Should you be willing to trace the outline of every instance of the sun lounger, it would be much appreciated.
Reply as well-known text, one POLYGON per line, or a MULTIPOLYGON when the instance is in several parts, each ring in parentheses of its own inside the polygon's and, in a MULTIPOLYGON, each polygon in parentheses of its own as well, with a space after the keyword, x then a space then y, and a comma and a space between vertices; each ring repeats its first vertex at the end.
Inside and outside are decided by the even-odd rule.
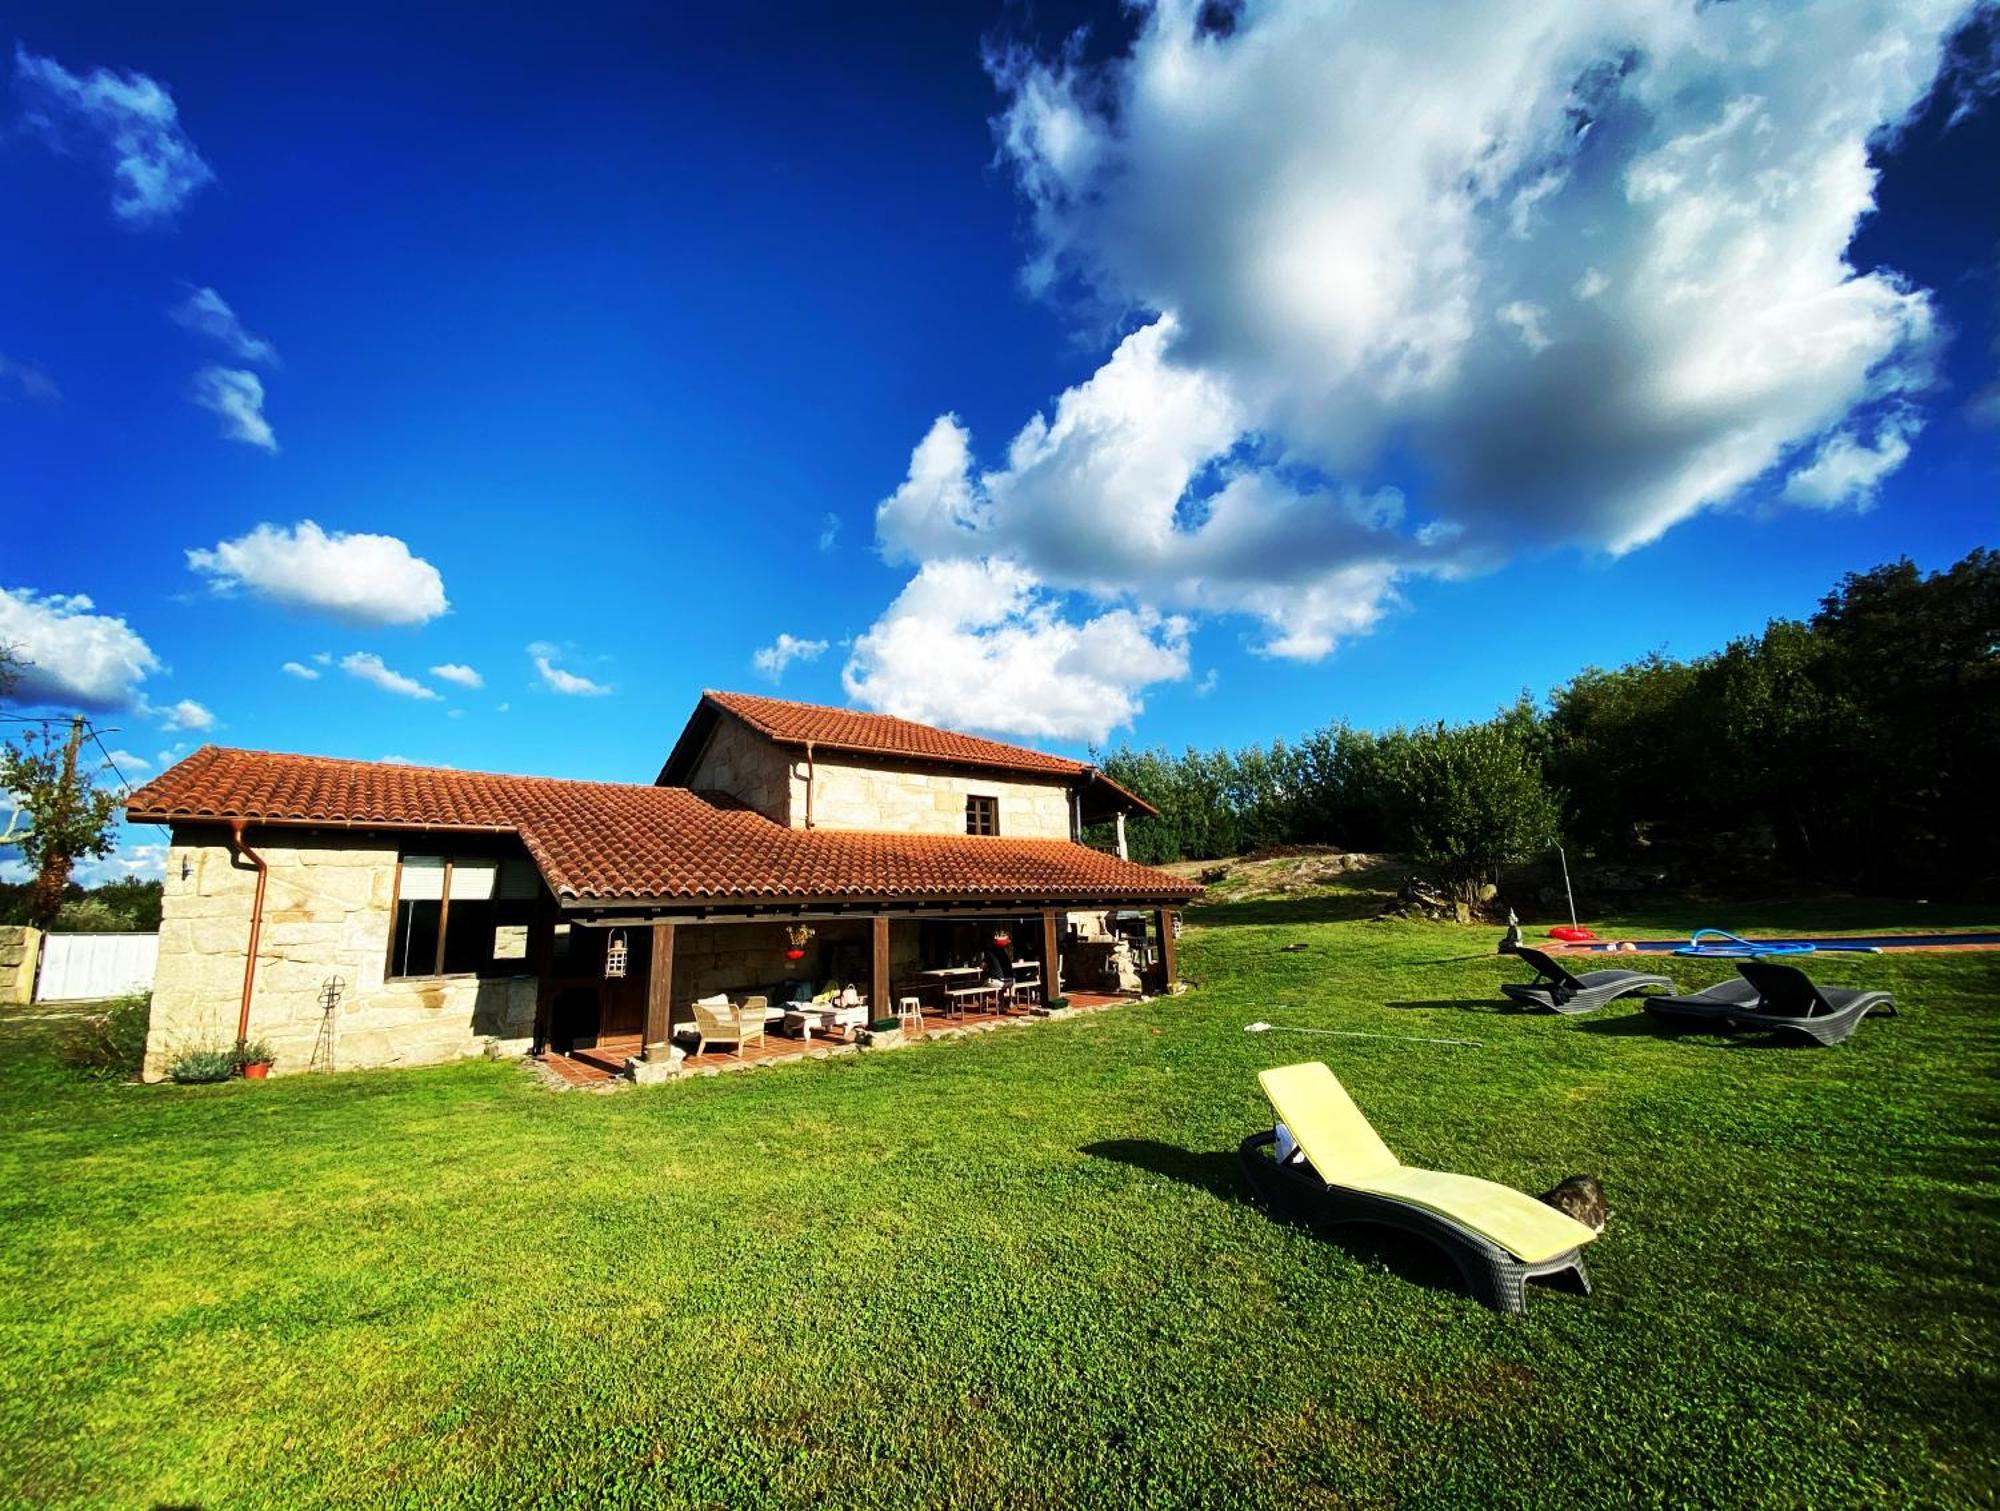
POLYGON ((1523 1312, 1529 1279, 1558 1279, 1588 1295, 1590 1285, 1579 1251, 1598 1234, 1567 1215, 1512 1188, 1477 1178, 1404 1166, 1386 1146, 1325 1063, 1311 1062, 1263 1071, 1259 1079, 1280 1126, 1244 1140, 1237 1155, 1247 1186, 1267 1207, 1323 1227, 1370 1223, 1399 1230, 1434 1242, 1450 1256, 1475 1298, 1499 1311, 1523 1312))
POLYGON ((1757 988, 1750 982, 1739 977, 1687 995, 1658 994, 1640 998, 1640 1004, 1646 1012, 1665 1021, 1688 1027, 1704 1026, 1719 1030, 1731 1028, 1733 1015, 1742 1010, 1758 1008, 1762 1000, 1757 988))
POLYGON ((1625 995, 1650 987, 1672 989, 1674 982, 1664 976, 1614 968, 1574 974, 1542 950, 1519 946, 1513 953, 1536 970, 1537 978, 1533 983, 1502 983, 1501 990, 1510 998, 1528 1007, 1570 1014, 1589 1012, 1625 995))
POLYGON ((1871 1010, 1893 1017, 1896 1011, 1892 995, 1884 991, 1818 986, 1799 968, 1765 960, 1739 960, 1736 969, 1761 996, 1761 1004, 1753 1010, 1738 1009, 1730 1017, 1739 1027, 1767 1029, 1798 1034, 1824 1047, 1844 1041, 1871 1010))

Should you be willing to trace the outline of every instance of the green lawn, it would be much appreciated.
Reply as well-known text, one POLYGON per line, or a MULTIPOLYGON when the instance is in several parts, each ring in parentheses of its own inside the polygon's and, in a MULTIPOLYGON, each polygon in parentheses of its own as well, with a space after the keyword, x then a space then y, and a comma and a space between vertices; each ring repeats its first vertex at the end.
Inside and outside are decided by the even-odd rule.
MULTIPOLYGON (((1342 920, 1326 898, 1220 908, 1184 940, 1183 968, 1202 985, 1184 998, 937 1045, 606 1096, 548 1093, 505 1063, 182 1089, 86 1084, 49 1061, 46 1022, 0 1025, 0 1501, 33 1506, 1086 1505, 1522 1505, 1577 1502, 1983 1503, 2000 1487, 1996 1136, 2000 955, 1855 957, 1818 965, 1832 979, 1890 986, 1906 1009, 1827 1052, 1658 1033, 1624 1004, 1583 1020, 1497 1012, 1493 931, 1342 920), (1602 1176, 1614 1210, 1588 1300, 1538 1289, 1524 1318, 1494 1316, 1454 1294, 1443 1270, 1393 1243, 1360 1252, 1275 1224, 1240 1197, 1233 1147, 1265 1118, 1254 1071, 1304 1057, 1328 1059, 1403 1157, 1540 1189, 1575 1171, 1602 1176), (1249 1021, 1478 1041, 1478 1048, 1242 1031, 1249 1021)), ((1687 987, 1721 978, 1725 963, 1672 961, 1687 987)))

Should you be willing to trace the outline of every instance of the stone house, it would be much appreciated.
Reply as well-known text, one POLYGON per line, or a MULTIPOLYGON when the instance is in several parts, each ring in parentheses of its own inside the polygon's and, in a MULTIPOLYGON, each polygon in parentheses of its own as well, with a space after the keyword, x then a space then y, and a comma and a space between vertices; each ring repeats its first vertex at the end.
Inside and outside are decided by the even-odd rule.
POLYGON ((568 781, 204 747, 129 796, 128 818, 172 827, 145 1074, 157 1079, 184 1049, 262 1039, 277 1053, 276 1072, 431 1063, 471 1054, 624 1055, 636 1064, 666 1058, 696 999, 718 992, 804 995, 828 986, 854 989, 880 1014, 929 977, 978 966, 996 939, 1048 971, 1045 991, 1163 988, 1173 975, 1173 911, 1195 888, 1123 856, 1123 821, 1148 805, 1083 762, 896 719, 746 695, 705 693, 653 785, 568 781), (1081 843, 1092 824, 1112 824, 1119 854, 1081 843))

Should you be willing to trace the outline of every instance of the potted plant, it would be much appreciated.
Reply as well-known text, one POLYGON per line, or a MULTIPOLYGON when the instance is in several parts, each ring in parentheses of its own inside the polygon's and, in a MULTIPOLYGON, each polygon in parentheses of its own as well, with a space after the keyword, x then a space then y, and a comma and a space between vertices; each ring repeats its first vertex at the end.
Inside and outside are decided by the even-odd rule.
POLYGON ((245 1079, 262 1079, 267 1078, 275 1057, 267 1043, 261 1039, 238 1043, 235 1053, 235 1066, 245 1079))
POLYGON ((992 938, 992 944, 996 949, 1005 950, 1010 948, 1012 943, 1010 931, 1005 928, 995 929, 992 938))
POLYGON ((815 932, 811 927, 804 925, 787 926, 786 933, 788 944, 785 954, 788 961, 796 962, 803 959, 807 942, 813 937, 815 932))

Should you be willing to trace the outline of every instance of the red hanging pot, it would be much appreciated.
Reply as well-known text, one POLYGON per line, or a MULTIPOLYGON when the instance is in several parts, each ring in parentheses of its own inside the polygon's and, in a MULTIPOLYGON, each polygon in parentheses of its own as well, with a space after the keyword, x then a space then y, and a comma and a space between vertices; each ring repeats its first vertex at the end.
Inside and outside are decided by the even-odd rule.
POLYGON ((794 946, 787 949, 785 953, 787 960, 795 962, 804 959, 805 952, 803 948, 794 946))
POLYGON ((992 942, 996 948, 1006 949, 1011 946, 1011 935, 1005 931, 995 932, 992 938, 992 942))

